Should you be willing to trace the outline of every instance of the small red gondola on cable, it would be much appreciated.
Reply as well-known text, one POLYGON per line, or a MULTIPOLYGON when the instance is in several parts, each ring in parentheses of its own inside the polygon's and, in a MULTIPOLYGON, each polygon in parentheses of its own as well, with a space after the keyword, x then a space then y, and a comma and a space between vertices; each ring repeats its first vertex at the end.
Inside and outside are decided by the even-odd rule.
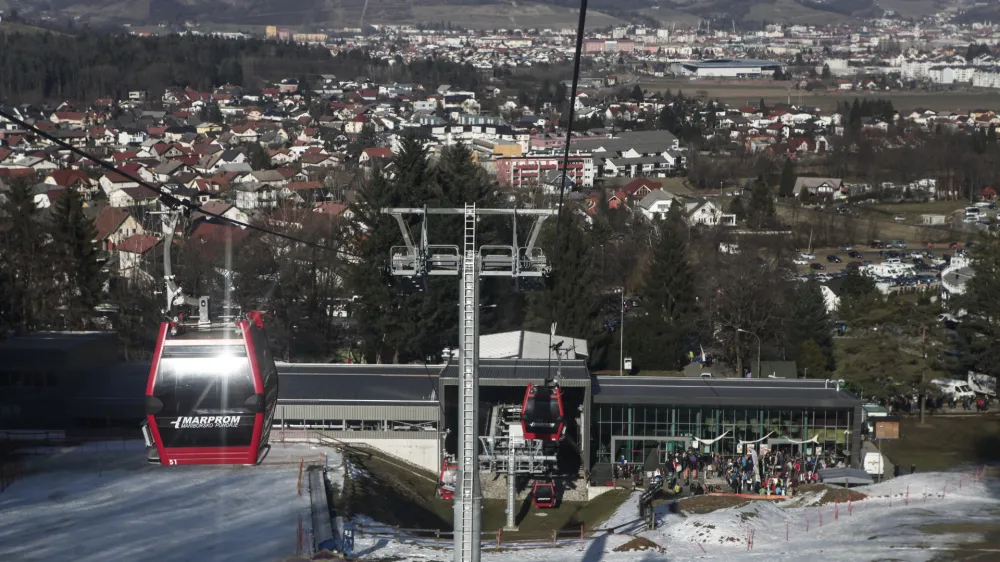
POLYGON ((532 502, 535 507, 542 508, 553 508, 556 504, 556 492, 554 483, 550 482, 535 481, 532 490, 532 502))
POLYGON ((540 385, 528 384, 522 405, 521 422, 525 440, 559 441, 562 437, 564 425, 564 414, 561 389, 558 384, 548 385, 540 385))
POLYGON ((146 390, 146 420, 143 427, 150 462, 166 465, 195 464, 259 464, 269 449, 268 441, 276 406, 278 391, 277 371, 268 346, 261 314, 252 312, 241 319, 226 322, 185 324, 179 321, 165 322, 161 326, 146 390))
POLYGON ((445 500, 452 500, 456 489, 457 481, 457 473, 458 465, 456 461, 446 456, 442 461, 439 479, 439 484, 438 489, 440 497, 445 500))

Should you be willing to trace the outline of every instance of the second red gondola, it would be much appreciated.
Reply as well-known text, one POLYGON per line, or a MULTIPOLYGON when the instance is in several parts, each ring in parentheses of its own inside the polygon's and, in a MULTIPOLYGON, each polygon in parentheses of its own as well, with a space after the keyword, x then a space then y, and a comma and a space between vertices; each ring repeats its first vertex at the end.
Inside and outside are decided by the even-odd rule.
POLYGON ((536 481, 533 486, 532 495, 532 502, 535 507, 544 508, 553 508, 556 504, 556 492, 554 483, 550 482, 542 482, 536 481))
POLYGON ((556 441, 561 439, 564 427, 564 414, 561 389, 558 385, 540 385, 528 384, 522 405, 521 422, 525 439, 533 440, 556 441))

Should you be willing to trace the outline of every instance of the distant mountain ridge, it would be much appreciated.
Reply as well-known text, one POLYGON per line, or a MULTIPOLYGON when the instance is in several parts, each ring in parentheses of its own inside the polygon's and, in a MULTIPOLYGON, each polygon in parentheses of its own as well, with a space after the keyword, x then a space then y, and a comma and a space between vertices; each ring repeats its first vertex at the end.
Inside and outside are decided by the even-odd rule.
MULTIPOLYGON (((203 23, 254 25, 353 27, 363 24, 425 22, 437 24, 446 19, 459 27, 469 19, 478 18, 475 27, 527 27, 533 23, 539 25, 572 24, 572 13, 580 7, 578 0, 392 0, 50 0, 40 5, 50 7, 49 11, 87 21, 149 23, 197 21, 203 23), (469 9, 450 9, 451 6, 467 6, 469 9), (534 9, 540 17, 532 18, 534 9)), ((809 23, 819 24, 851 18, 873 17, 883 13, 876 0, 590 0, 589 9, 597 15, 601 13, 623 20, 671 22, 707 19, 809 23)), ((32 2, 22 7, 25 13, 43 15, 32 2)))

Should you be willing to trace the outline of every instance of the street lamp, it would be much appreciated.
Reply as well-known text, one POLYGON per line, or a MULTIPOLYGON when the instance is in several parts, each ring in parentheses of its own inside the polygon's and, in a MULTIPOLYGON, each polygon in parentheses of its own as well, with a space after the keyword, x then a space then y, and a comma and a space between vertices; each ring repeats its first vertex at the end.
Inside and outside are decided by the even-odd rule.
POLYGON ((620 294, 621 298, 620 302, 621 306, 620 308, 621 312, 619 329, 620 333, 620 376, 623 376, 624 366, 624 349, 623 345, 624 337, 624 307, 625 303, 624 296, 624 287, 619 287, 618 291, 620 294))
POLYGON ((761 378, 761 364, 761 340, 757 334, 751 331, 740 328, 737 328, 737 331, 741 333, 745 333, 749 334, 753 336, 757 339, 758 343, 757 366, 757 378, 761 378))

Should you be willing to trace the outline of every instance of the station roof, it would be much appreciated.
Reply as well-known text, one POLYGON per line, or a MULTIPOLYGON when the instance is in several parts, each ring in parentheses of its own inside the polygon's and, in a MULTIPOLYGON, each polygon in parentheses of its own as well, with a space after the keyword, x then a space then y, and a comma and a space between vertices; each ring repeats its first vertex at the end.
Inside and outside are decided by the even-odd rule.
POLYGON ((43 351, 60 351, 72 349, 111 339, 117 340, 117 335, 112 332, 86 331, 78 332, 39 332, 4 340, 0 340, 0 352, 43 351))
POLYGON ((836 381, 801 379, 695 379, 687 378, 598 376, 593 385, 594 404, 651 404, 697 406, 733 406, 787 408, 808 407, 831 408, 852 408, 861 406, 862 401, 854 395, 843 390, 838 390, 836 381))
MULTIPOLYGON (((396 364, 305 364, 277 363, 279 378, 279 404, 294 405, 362 406, 422 406, 439 404, 439 384, 443 378, 445 384, 457 385, 457 362, 448 365, 396 364)), ((77 396, 78 401, 97 402, 142 403, 150 367, 150 362, 117 363, 92 374, 77 396)), ((555 376, 559 362, 540 360, 502 360, 480 360, 480 383, 485 386, 523 386, 530 382, 542 384, 547 376, 555 376)), ((590 383, 590 377, 584 361, 562 361, 563 386, 587 387, 590 383)))
POLYGON ((695 68, 738 68, 779 67, 783 65, 780 62, 756 59, 712 59, 714 60, 693 61, 685 62, 683 66, 695 68))
POLYGON ((550 349, 550 344, 561 344, 562 349, 570 355, 563 354, 564 358, 571 359, 586 358, 589 354, 586 340, 557 335, 550 338, 549 334, 520 330, 480 336, 480 360, 487 359, 537 359, 544 360, 548 358, 555 360, 559 359, 556 351, 550 349))
POLYGON ((439 377, 444 365, 351 364, 298 364, 278 363, 279 381, 279 404, 346 405, 437 405, 439 377))
MULTIPOLYGON (((555 376, 561 367, 557 360, 479 359, 480 384, 484 386, 523 386, 528 383, 542 384, 546 378, 555 376)), ((585 362, 581 360, 565 360, 561 362, 562 386, 571 387, 585 387, 590 385, 590 374, 585 362)), ((457 385, 459 369, 457 361, 452 361, 442 370, 441 377, 447 385, 457 385)))

